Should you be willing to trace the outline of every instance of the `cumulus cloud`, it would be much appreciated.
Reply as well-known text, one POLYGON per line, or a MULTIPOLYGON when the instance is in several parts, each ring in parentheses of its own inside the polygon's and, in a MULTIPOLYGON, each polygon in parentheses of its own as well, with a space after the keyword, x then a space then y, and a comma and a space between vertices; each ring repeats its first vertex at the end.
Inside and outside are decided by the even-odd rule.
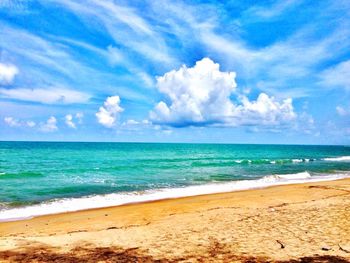
POLYGON ((0 88, 0 97, 25 101, 38 102, 46 104, 54 104, 61 103, 65 104, 80 103, 85 103, 90 99, 90 95, 79 91, 71 90, 63 88, 56 88, 40 89, 42 88, 34 89, 22 88, 10 89, 0 88))
POLYGON ((281 102, 276 101, 274 97, 269 97, 266 93, 261 93, 258 97, 256 101, 249 101, 247 97, 242 97, 242 104, 235 107, 233 114, 232 124, 241 125, 278 125, 292 120, 296 118, 296 115, 293 108, 292 101, 290 98, 286 99, 281 102))
POLYGON ((96 114, 97 119, 99 123, 108 128, 113 128, 116 124, 117 119, 119 115, 124 109, 120 107, 120 100, 119 96, 109 96, 104 103, 104 105, 100 107, 98 112, 96 114))
POLYGON ((45 123, 41 123, 40 128, 41 131, 46 132, 53 132, 58 130, 57 123, 57 119, 53 116, 51 116, 45 123))
POLYGON ((225 118, 230 116, 233 110, 233 105, 229 98, 230 94, 235 91, 236 86, 235 78, 236 74, 233 72, 220 72, 219 65, 208 58, 204 58, 196 63, 195 67, 188 68, 184 65, 177 71, 173 70, 167 73, 163 76, 157 78, 157 86, 159 91, 167 96, 170 101, 169 105, 163 101, 158 103, 150 114, 151 120, 156 123, 162 123, 177 126, 197 125, 204 124, 222 122, 225 118))
POLYGON ((65 124, 69 127, 75 129, 77 128, 77 124, 82 124, 83 120, 84 114, 80 112, 79 112, 74 115, 73 114, 69 114, 65 115, 65 124))
POLYGON ((36 123, 33 121, 24 121, 11 117, 6 117, 5 116, 4 121, 8 126, 13 127, 27 127, 32 128, 36 126, 36 123))
POLYGON ((74 122, 73 121, 73 116, 71 114, 67 114, 65 117, 65 122, 67 126, 71 128, 76 129, 76 126, 74 122))
POLYGON ((17 67, 13 65, 6 64, 0 63, 0 85, 7 85, 12 83, 15 77, 18 73, 19 72, 17 67))
POLYGON ((173 70, 167 73, 163 76, 157 78, 157 87, 160 92, 166 95, 168 102, 160 101, 150 113, 150 118, 153 123, 158 124, 176 127, 218 125, 227 126, 250 125, 277 125, 288 122, 296 118, 292 103, 292 99, 286 99, 279 103, 274 97, 270 97, 264 93, 260 94, 256 101, 251 101, 245 96, 240 95, 236 89, 235 72, 222 72, 219 65, 208 58, 205 58, 196 62, 195 67, 189 68, 184 65, 178 70, 173 70), (230 99, 235 95, 238 104, 236 104, 230 99))

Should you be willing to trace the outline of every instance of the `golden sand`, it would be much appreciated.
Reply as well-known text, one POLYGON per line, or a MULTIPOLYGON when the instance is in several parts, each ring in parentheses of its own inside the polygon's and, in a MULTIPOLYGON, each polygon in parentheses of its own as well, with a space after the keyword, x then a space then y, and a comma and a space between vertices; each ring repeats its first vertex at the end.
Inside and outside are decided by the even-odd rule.
POLYGON ((0 223, 0 262, 7 262, 269 262, 273 261, 286 262, 350 262, 350 178, 335 181, 271 187, 263 189, 190 197, 146 203, 44 216, 28 220, 0 223))

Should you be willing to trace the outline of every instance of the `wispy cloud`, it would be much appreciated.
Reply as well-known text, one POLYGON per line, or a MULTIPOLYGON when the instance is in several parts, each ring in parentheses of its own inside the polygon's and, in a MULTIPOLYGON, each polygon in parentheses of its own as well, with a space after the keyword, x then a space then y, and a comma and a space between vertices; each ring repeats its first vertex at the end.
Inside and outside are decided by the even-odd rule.
POLYGON ((25 101, 38 102, 46 104, 57 104, 61 103, 65 104, 78 103, 87 103, 91 96, 88 94, 78 91, 60 88, 48 88, 44 89, 42 88, 32 89, 20 88, 10 89, 0 88, 0 97, 10 99, 25 101))
POLYGON ((346 116, 350 115, 350 108, 348 109, 345 108, 341 106, 337 106, 336 109, 337 114, 343 117, 346 116))
POLYGON ((251 19, 255 20, 260 19, 265 21, 269 19, 275 18, 281 15, 285 12, 292 8, 293 8, 299 5, 304 1, 300 0, 277 0, 272 3, 272 4, 267 6, 255 5, 251 7, 245 11, 243 17, 247 16, 251 19))
MULTIPOLYGON (((198 6, 187 5, 180 2, 167 2, 164 14, 171 12, 173 16, 165 21, 174 31, 179 39, 190 36, 218 58, 226 67, 231 68, 238 72, 248 86, 258 88, 263 91, 271 93, 281 98, 286 91, 294 97, 310 96, 317 87, 315 85, 301 86, 306 82, 315 81, 318 77, 319 68, 324 62, 338 57, 347 52, 347 44, 350 39, 350 31, 344 21, 339 21, 339 24, 330 29, 328 34, 320 34, 321 29, 318 24, 307 24, 300 28, 284 39, 273 42, 269 46, 255 47, 250 46, 240 37, 241 32, 230 34, 217 33, 222 30, 222 24, 216 12, 200 12, 198 6)), ((273 8, 267 7, 253 7, 249 12, 253 10, 261 15, 270 17, 279 15, 290 8, 298 5, 303 1, 277 1, 273 8)), ((237 17, 236 22, 241 18, 237 17)))
MULTIPOLYGON (((335 123, 342 121, 344 126, 348 125, 341 116, 342 110, 347 111, 346 103, 350 84, 347 77, 350 73, 349 61, 350 23, 350 7, 347 1, 333 1, 327 0, 315 3, 302 0, 280 0, 263 2, 231 1, 147 1, 138 1, 88 0, 83 2, 76 0, 40 0, 34 5, 24 3, 17 11, 0 4, 0 12, 7 14, 0 17, 0 103, 12 105, 0 113, 1 117, 14 116, 6 125, 18 123, 22 126, 21 118, 32 118, 31 114, 23 109, 35 109, 32 113, 39 129, 47 124, 47 116, 60 116, 55 122, 61 121, 70 127, 78 127, 80 120, 73 112, 84 113, 84 127, 96 122, 96 118, 103 126, 135 131, 141 127, 157 128, 157 124, 142 124, 141 120, 147 118, 149 112, 153 110, 153 121, 164 126, 212 124, 218 126, 251 125, 264 124, 250 130, 277 132, 280 128, 271 128, 269 124, 283 125, 293 118, 293 125, 288 125, 294 132, 313 133, 329 107, 334 115, 338 105, 335 123), (188 87, 179 92, 175 88, 191 86, 191 66, 205 56, 220 64, 221 73, 236 72, 238 88, 231 90, 223 83, 220 88, 215 81, 208 81, 193 92, 188 87), (105 98, 117 93, 124 109, 122 121, 118 122, 120 102, 103 105, 105 98), (182 64, 189 65, 181 79, 177 77, 182 64), (328 108, 319 106, 319 100, 330 99, 328 108), (304 101, 313 106, 306 110, 302 108, 304 101), (165 77, 166 72, 176 79, 176 83, 165 77), (56 16, 60 16, 60 27, 56 26, 56 16), (161 86, 158 76, 167 79, 161 86), (214 90, 220 98, 215 102, 214 90), (166 81, 169 87, 163 88, 166 81), (102 105, 96 116, 97 108, 102 105)), ((52 128, 55 120, 50 120, 52 128)))
POLYGON ((80 17, 83 21, 91 26, 101 25, 101 23, 117 44, 123 46, 128 49, 143 56, 147 59, 165 63, 171 63, 177 60, 172 56, 163 39, 143 17, 135 10, 131 7, 120 5, 112 1, 100 1, 92 0, 81 3, 80 1, 70 0, 65 0, 63 1, 57 1, 58 4, 66 8, 80 17), (92 21, 96 21, 99 23, 92 23, 92 21))
MULTIPOLYGON (((152 83, 152 78, 145 72, 137 66, 128 61, 126 57, 122 56, 123 66, 131 72, 127 75, 117 75, 112 73, 110 59, 116 54, 111 54, 108 47, 104 49, 95 46, 82 41, 49 35, 45 38, 2 22, 0 19, 0 24, 2 28, 0 32, 0 49, 13 59, 21 60, 20 74, 17 74, 17 80, 19 88, 25 86, 31 89, 40 89, 44 87, 49 89, 59 86, 66 89, 75 90, 71 87, 82 89, 90 91, 90 95, 103 88, 117 84, 135 83, 141 87, 149 87, 152 83), (96 65, 90 64, 77 52, 76 47, 89 51, 96 57, 96 61, 102 60, 104 64, 100 65, 96 65), (23 48, 22 43, 26 43, 26 48, 23 48), (131 74, 139 77, 135 78, 130 76, 131 74)), ((144 100, 142 92, 134 91, 125 91, 121 88, 118 92, 126 98, 137 100, 144 100)))
POLYGON ((348 60, 340 63, 321 72, 320 77, 320 84, 325 87, 330 89, 337 88, 341 88, 345 89, 350 90, 350 60, 348 60))

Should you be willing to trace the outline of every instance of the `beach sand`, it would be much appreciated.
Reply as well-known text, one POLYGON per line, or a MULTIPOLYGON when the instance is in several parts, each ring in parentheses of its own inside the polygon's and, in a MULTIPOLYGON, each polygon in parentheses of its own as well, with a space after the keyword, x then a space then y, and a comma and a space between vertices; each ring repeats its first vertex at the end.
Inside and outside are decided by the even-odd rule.
POLYGON ((69 213, 43 216, 28 220, 0 223, 0 262, 159 262, 269 262, 273 261, 286 262, 350 262, 350 179, 343 180, 271 187, 263 189, 182 198, 69 213))

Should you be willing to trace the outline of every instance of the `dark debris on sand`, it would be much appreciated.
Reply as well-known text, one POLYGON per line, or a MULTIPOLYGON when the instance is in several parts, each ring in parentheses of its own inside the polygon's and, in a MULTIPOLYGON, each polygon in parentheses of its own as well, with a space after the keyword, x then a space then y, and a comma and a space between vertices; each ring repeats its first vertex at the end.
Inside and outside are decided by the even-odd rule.
POLYGON ((124 249, 115 247, 85 248, 76 248, 66 253, 58 253, 49 248, 43 247, 35 247, 29 248, 19 251, 4 251, 0 252, 0 262, 18 262, 25 263, 44 262, 67 263, 84 263, 103 262, 114 263, 112 262, 125 263, 133 262, 142 263, 149 263, 153 262, 157 263, 174 262, 227 262, 264 263, 270 262, 283 263, 322 263, 326 262, 343 263, 349 263, 350 261, 342 257, 326 255, 317 255, 284 261, 273 261, 266 258, 262 258, 251 256, 234 255, 218 244, 214 244, 209 250, 207 255, 199 256, 200 255, 190 256, 185 256, 181 258, 174 258, 168 259, 166 258, 156 259, 137 248, 124 249))

